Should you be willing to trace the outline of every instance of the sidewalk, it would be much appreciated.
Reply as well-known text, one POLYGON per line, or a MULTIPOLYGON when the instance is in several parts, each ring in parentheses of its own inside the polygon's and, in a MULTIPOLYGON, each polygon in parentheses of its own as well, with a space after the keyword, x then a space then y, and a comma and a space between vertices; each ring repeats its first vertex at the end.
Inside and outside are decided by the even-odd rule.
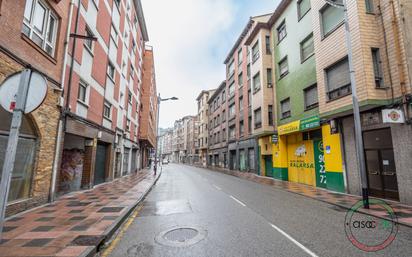
MULTIPOLYGON (((278 180, 268 177, 259 176, 255 174, 236 171, 232 171, 220 169, 211 169, 211 170, 246 179, 262 184, 270 185, 276 188, 290 192, 338 206, 348 210, 358 202, 362 200, 362 197, 353 195, 332 192, 327 190, 306 185, 292 182, 278 180)), ((404 205, 394 201, 384 200, 393 210, 398 218, 397 223, 410 227, 412 227, 412 206, 404 205)), ((359 212, 391 221, 390 216, 386 210, 382 207, 374 205, 371 205, 369 210, 363 208, 356 210, 359 212)))
POLYGON ((52 204, 41 207, 11 218, 6 221, 0 247, 0 256, 59 256, 63 257, 84 256, 94 256, 100 245, 114 233, 128 215, 150 190, 159 177, 160 173, 155 177, 152 171, 144 170, 132 175, 98 186, 91 190, 74 193, 61 198, 52 204))

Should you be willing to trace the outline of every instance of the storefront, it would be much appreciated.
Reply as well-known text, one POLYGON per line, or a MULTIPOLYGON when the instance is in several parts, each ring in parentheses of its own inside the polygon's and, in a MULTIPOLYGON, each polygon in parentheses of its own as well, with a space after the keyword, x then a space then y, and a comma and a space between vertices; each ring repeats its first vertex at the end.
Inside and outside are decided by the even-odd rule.
MULTIPOLYGON (((343 171, 343 167, 341 147, 339 134, 331 134, 330 127, 327 123, 321 126, 319 116, 315 116, 309 118, 292 122, 278 127, 278 134, 272 143, 273 161, 273 177, 277 179, 299 183, 317 187, 325 188, 334 191, 345 192, 343 171)), ((268 165, 271 163, 267 161, 268 165)))

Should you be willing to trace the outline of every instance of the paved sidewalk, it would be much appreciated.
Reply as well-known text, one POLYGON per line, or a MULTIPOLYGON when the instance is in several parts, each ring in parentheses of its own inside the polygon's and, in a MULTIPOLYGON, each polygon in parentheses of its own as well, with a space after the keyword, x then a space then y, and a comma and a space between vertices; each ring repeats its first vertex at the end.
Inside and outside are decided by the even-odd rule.
MULTIPOLYGON (((250 180, 255 182, 274 186, 275 188, 284 190, 304 196, 308 197, 342 207, 349 210, 353 206, 362 199, 360 196, 351 195, 332 192, 327 190, 306 185, 292 182, 278 180, 268 177, 263 177, 255 174, 236 171, 222 170, 214 170, 216 171, 250 180)), ((397 223, 410 227, 412 227, 412 206, 404 205, 394 201, 384 200, 393 210, 397 217, 397 223)), ((362 208, 357 210, 360 212, 391 221, 391 217, 383 207, 375 205, 371 205, 369 210, 362 208)))
POLYGON ((63 257, 86 256, 93 256, 101 244, 112 235, 121 223, 150 190, 153 185, 159 177, 160 173, 155 177, 152 171, 145 170, 129 176, 98 186, 91 190, 74 193, 63 197, 53 203, 11 218, 6 221, 0 248, 0 256, 22 256, 26 257, 35 256, 59 256, 63 257))

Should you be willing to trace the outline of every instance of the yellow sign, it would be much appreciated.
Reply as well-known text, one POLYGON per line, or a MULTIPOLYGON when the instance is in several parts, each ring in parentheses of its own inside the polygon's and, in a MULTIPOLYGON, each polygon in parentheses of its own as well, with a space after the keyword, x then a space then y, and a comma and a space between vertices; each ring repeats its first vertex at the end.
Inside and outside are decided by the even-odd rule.
POLYGON ((289 133, 299 132, 300 130, 300 120, 298 120, 278 127, 278 134, 280 135, 291 134, 289 133))

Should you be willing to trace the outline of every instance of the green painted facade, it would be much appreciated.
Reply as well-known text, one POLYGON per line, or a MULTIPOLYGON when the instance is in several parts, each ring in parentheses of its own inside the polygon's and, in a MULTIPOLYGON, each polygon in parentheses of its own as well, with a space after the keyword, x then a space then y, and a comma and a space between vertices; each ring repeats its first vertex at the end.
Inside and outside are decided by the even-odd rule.
POLYGON ((288 168, 282 168, 274 167, 273 170, 273 176, 276 180, 277 179, 285 181, 288 181, 288 168))
POLYGON ((301 56, 300 43, 312 33, 312 19, 310 10, 302 19, 298 20, 297 9, 297 1, 292 1, 272 28, 272 32, 275 46, 274 53, 274 65, 276 72, 276 81, 277 119, 278 125, 282 125, 292 121, 316 115, 319 113, 318 107, 305 112, 304 95, 304 89, 316 83, 316 67, 314 54, 302 63, 301 56), (291 118, 281 119, 281 110, 280 105, 281 101, 289 97, 290 98, 291 110, 291 118), (287 56, 289 72, 284 78, 279 78, 279 69, 278 62, 287 56), (277 28, 285 20, 287 36, 278 43, 277 28))
POLYGON ((327 170, 326 174, 327 182, 327 189, 332 191, 341 192, 345 192, 343 173, 344 172, 328 172, 327 170))

